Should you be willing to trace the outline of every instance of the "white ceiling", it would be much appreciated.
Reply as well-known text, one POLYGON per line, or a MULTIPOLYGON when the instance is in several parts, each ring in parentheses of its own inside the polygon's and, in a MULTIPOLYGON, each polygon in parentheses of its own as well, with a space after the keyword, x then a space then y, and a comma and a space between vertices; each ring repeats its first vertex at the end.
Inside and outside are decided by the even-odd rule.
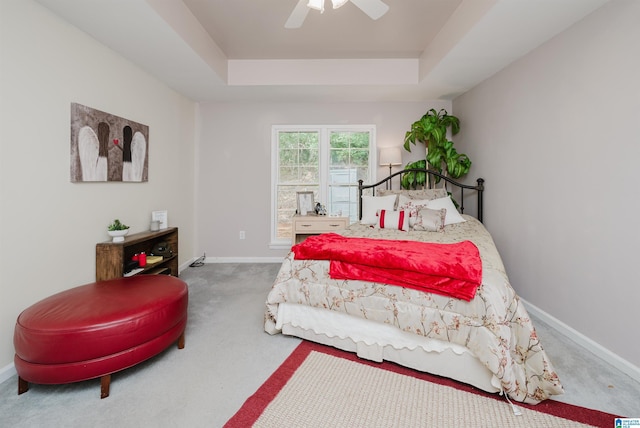
POLYGON ((284 24, 299 0, 35 0, 59 16, 157 77, 179 92, 196 101, 268 100, 273 101, 420 101, 434 99, 451 99, 466 91, 578 21, 610 0, 384 0, 391 9, 375 22, 350 2, 334 11, 329 4, 324 14, 311 10, 300 29, 285 29, 284 24))

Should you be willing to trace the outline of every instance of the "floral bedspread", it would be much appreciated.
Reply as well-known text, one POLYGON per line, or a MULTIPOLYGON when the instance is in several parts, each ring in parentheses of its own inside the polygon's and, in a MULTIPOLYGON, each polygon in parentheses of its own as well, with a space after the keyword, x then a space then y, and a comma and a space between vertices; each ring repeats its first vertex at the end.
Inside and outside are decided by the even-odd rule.
POLYGON ((276 329, 277 305, 283 302, 296 303, 345 313, 362 318, 392 325, 404 331, 465 346, 500 380, 503 389, 513 400, 534 404, 563 392, 562 386, 537 336, 529 315, 510 284, 493 239, 481 223, 470 216, 464 216, 467 222, 446 226, 444 232, 409 231, 403 232, 354 224, 340 234, 347 236, 357 236, 384 239, 407 239, 429 242, 449 243, 470 240, 478 247, 483 264, 482 284, 478 289, 474 299, 467 301, 386 284, 353 280, 335 280, 328 277, 329 261, 317 260, 294 260, 292 252, 285 259, 267 299, 265 317, 265 331, 272 334, 280 332, 276 329))

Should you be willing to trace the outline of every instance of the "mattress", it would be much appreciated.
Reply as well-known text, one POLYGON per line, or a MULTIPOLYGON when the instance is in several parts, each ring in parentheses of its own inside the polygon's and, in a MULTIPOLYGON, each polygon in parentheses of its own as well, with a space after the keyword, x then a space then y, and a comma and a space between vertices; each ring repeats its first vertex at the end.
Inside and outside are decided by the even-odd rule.
POLYGON ((330 312, 317 308, 295 304, 283 303, 278 306, 278 322, 275 327, 283 334, 297 337, 355 353, 361 358, 376 362, 389 361, 417 370, 457 380, 474 386, 485 391, 493 393, 502 391, 500 382, 477 358, 468 348, 459 345, 425 337, 419 337, 399 330, 390 326, 336 312, 330 312))

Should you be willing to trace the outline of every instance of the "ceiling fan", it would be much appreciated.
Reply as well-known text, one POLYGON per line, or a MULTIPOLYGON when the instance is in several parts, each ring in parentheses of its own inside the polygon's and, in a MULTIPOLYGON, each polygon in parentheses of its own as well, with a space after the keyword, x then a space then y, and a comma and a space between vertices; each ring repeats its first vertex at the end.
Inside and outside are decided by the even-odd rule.
MULTIPOLYGON (((324 0, 299 0, 285 24, 285 28, 290 29, 300 28, 302 25, 310 9, 320 10, 321 14, 324 10, 324 0)), ((335 10, 349 1, 360 9, 372 19, 376 20, 383 16, 390 7, 380 0, 330 0, 335 10)))

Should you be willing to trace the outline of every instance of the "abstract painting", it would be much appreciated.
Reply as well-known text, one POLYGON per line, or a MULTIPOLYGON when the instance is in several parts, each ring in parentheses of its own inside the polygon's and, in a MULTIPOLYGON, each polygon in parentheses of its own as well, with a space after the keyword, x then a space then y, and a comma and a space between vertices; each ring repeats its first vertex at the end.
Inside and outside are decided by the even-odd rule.
POLYGON ((148 154, 149 130, 148 126, 88 107, 75 103, 71 103, 71 150, 70 177, 72 182, 102 182, 107 181, 144 182, 148 181, 148 154))

